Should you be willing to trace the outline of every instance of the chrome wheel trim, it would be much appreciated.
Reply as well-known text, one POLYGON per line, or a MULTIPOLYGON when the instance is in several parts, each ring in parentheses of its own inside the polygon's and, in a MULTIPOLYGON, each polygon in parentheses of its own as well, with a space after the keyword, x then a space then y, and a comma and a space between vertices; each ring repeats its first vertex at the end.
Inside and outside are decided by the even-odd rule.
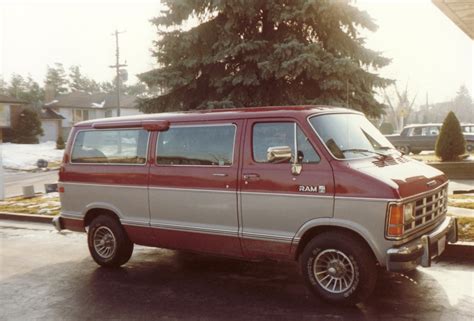
POLYGON ((407 146, 399 146, 397 149, 401 152, 407 154, 408 154, 408 150, 409 150, 407 146))
POLYGON ((340 251, 333 249, 328 249, 319 253, 316 257, 313 263, 313 275, 318 284, 325 290, 331 293, 339 294, 344 292, 351 288, 355 280, 355 269, 353 264, 347 255, 340 251))
POLYGON ((94 231, 93 240, 93 244, 95 252, 103 259, 108 259, 112 257, 115 253, 117 244, 116 239, 111 229, 105 226, 100 226, 94 231))

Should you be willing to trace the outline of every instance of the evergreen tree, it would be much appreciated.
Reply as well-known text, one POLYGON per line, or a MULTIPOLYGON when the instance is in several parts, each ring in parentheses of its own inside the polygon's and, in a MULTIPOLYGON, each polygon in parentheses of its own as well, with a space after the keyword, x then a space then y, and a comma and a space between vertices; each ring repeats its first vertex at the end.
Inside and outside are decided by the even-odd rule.
POLYGON ((55 89, 54 96, 68 92, 68 82, 64 68, 61 63, 55 63, 53 67, 47 65, 47 72, 45 80, 45 85, 48 85, 55 89))
POLYGON ((459 156, 465 153, 466 142, 460 125, 459 121, 454 113, 451 110, 446 117, 441 128, 441 130, 436 143, 435 151, 436 155, 442 159, 442 161, 451 161, 459 159, 459 156))
POLYGON ((7 82, 4 81, 3 77, 0 76, 0 94, 5 95, 9 94, 8 93, 8 87, 7 89, 8 85, 7 82))
POLYGON ((70 70, 69 77, 70 90, 79 90, 84 91, 90 93, 95 93, 100 92, 100 86, 97 82, 92 79, 90 79, 82 74, 79 66, 73 66, 69 68, 69 72, 70 70))
POLYGON ((374 99, 374 90, 388 86, 392 81, 378 77, 377 70, 389 63, 389 59, 382 57, 378 52, 365 48, 364 38, 360 34, 361 29, 376 30, 376 26, 366 12, 362 12, 346 1, 322 0, 318 1, 296 0, 235 0, 223 1, 201 0, 163 0, 167 8, 162 15, 151 21, 158 27, 160 40, 156 41, 153 53, 160 67, 138 76, 151 88, 161 87, 163 94, 141 101, 140 108, 147 113, 179 109, 198 109, 220 107, 308 104, 324 104, 348 106, 374 116, 381 114, 383 105, 374 99), (190 21, 200 21, 199 25, 187 30, 190 21))
POLYGON ((44 95, 44 90, 40 87, 38 83, 33 80, 31 76, 28 76, 26 80, 21 76, 17 74, 13 74, 11 78, 10 82, 6 90, 6 94, 10 96, 18 99, 27 102, 33 106, 37 107, 37 106, 41 105, 44 95))
POLYGON ((21 75, 17 74, 12 74, 8 88, 8 95, 15 98, 20 99, 22 93, 26 91, 25 81, 23 77, 21 75))
POLYGON ((34 111, 29 109, 25 109, 20 113, 18 123, 13 129, 13 142, 21 144, 37 144, 39 141, 37 135, 43 135, 43 132, 38 114, 34 111))

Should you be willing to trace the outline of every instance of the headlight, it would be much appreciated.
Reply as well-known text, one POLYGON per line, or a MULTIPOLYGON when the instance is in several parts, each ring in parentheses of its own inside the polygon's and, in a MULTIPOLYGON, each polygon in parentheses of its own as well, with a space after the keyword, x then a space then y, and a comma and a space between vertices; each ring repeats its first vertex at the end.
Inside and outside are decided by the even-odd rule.
POLYGON ((414 220, 415 203, 408 203, 406 204, 391 204, 389 208, 387 224, 387 228, 386 232, 388 237, 399 237, 403 236, 404 232, 404 228, 405 224, 410 223, 414 220))
POLYGON ((415 204, 413 203, 408 203, 403 206, 404 222, 404 224, 410 223, 414 220, 414 216, 415 204))

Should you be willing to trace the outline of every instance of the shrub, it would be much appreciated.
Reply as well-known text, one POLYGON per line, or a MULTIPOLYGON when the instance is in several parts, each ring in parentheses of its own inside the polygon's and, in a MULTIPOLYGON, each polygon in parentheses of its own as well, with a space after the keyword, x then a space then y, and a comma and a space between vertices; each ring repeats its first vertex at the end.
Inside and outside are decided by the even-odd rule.
POLYGON ((18 123, 14 129, 13 127, 13 142, 21 144, 38 144, 38 135, 43 135, 43 130, 41 126, 41 122, 37 113, 30 109, 25 109, 20 113, 18 123))
POLYGON ((465 146, 466 144, 459 121, 455 115, 451 110, 446 117, 441 128, 441 130, 436 143, 436 147, 435 151, 437 156, 441 158, 442 161, 447 161, 458 160, 460 155, 465 154, 465 146))
POLYGON ((379 128, 382 134, 386 135, 393 134, 394 132, 394 128, 392 124, 387 122, 385 122, 381 124, 380 128, 379 128))
POLYGON ((61 150, 63 150, 65 147, 65 143, 62 137, 63 136, 59 136, 56 142, 56 149, 61 150))

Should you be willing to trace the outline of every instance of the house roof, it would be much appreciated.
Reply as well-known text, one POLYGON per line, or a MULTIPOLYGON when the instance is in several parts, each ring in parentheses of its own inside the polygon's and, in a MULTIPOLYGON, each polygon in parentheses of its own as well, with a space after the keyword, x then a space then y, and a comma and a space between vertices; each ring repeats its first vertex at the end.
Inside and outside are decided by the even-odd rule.
POLYGON ((23 101, 14 97, 12 97, 0 94, 0 103, 10 103, 23 104, 27 104, 27 102, 25 101, 23 101))
POLYGON ((48 107, 47 107, 40 110, 39 115, 40 119, 47 120, 58 120, 65 119, 65 117, 64 117, 57 112, 52 109, 48 107))
POLYGON ((432 0, 433 3, 451 20, 472 39, 474 40, 474 2, 471 0, 432 0))
MULTIPOLYGON (((111 93, 109 94, 102 93, 92 94, 81 91, 75 91, 68 94, 58 95, 53 101, 45 103, 44 107, 80 108, 104 109, 111 108, 117 108, 117 99, 116 94, 111 93)), ((136 97, 132 96, 124 95, 120 95, 120 102, 121 108, 136 108, 136 97)))

